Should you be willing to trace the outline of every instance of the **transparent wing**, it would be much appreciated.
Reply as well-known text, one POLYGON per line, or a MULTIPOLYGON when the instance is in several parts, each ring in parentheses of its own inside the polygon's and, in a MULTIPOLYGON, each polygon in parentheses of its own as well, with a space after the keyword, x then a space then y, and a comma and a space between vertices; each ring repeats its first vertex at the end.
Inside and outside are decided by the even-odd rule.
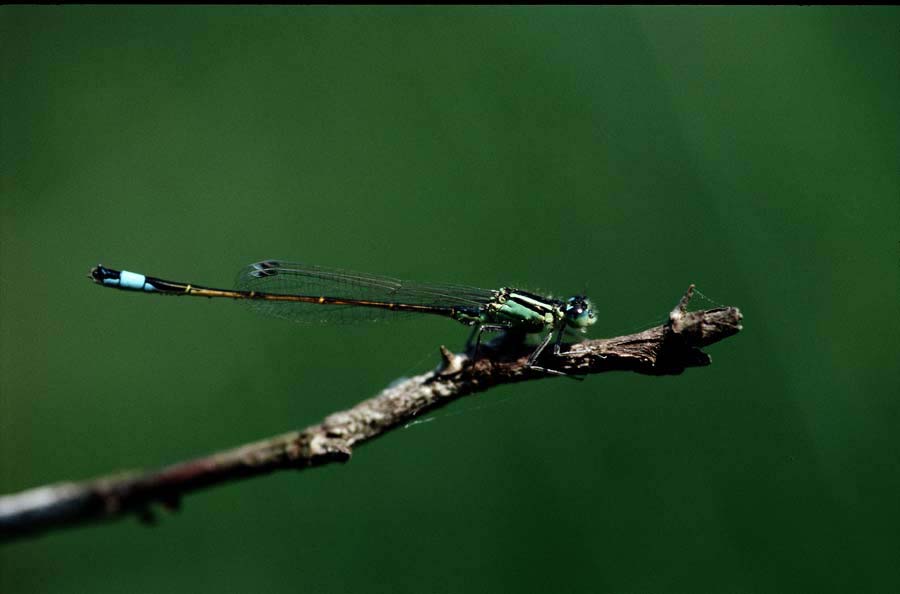
MULTIPOLYGON (((496 295, 495 291, 458 285, 415 283, 388 277, 275 260, 268 260, 247 266, 240 272, 236 281, 236 289, 284 295, 298 295, 380 303, 396 303, 444 308, 451 307, 477 309, 488 302, 496 295)), ((248 300, 251 307, 262 314, 304 323, 353 323, 367 321, 384 321, 417 313, 370 306, 248 300)))

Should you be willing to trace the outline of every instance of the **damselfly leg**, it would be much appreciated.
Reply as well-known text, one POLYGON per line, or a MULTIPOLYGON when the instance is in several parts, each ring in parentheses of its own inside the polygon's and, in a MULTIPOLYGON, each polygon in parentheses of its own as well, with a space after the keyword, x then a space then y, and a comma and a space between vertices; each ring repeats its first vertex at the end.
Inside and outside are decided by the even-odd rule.
POLYGON ((467 351, 471 343, 473 338, 475 338, 475 343, 473 351, 472 360, 473 363, 477 361, 481 343, 481 337, 484 332, 504 332, 510 329, 510 325, 492 324, 483 324, 474 329, 472 334, 467 342, 467 351))
MULTIPOLYGON (((527 367, 539 371, 552 375, 568 377, 580 381, 584 381, 583 377, 573 375, 563 372, 535 365, 535 363, 552 340, 553 331, 549 331, 533 353, 529 357, 526 363, 527 367)), ((552 352, 555 357, 560 356, 561 350, 561 342, 564 334, 565 326, 563 326, 557 334, 557 339, 553 347, 552 352)))

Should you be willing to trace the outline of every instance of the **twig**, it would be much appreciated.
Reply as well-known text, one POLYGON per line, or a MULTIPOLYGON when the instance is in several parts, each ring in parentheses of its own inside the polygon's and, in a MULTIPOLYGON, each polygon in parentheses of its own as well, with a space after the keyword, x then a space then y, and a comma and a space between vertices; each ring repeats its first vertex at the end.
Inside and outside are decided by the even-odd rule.
MULTIPOLYGON (((203 488, 284 469, 301 469, 349 460, 353 447, 405 424, 421 414, 443 406, 463 396, 487 390, 496 385, 553 377, 525 365, 532 348, 519 344, 492 350, 484 345, 481 357, 472 365, 465 354, 454 354, 441 346, 442 364, 437 370, 397 382, 374 397, 350 409, 330 415, 322 423, 304 429, 154 471, 134 471, 81 482, 59 483, 0 497, 0 542, 80 523, 114 519, 133 513, 148 523, 155 519, 150 506, 157 503, 176 510, 183 495, 203 488)), ((626 370, 649 375, 680 374, 685 368, 709 365, 711 359, 699 349, 739 332, 742 316, 737 308, 727 307, 694 312, 685 311, 694 291, 692 284, 669 316, 668 323, 635 334, 608 339, 588 340, 573 345, 558 357, 544 356, 545 365, 569 375, 585 375, 616 370, 626 370)))

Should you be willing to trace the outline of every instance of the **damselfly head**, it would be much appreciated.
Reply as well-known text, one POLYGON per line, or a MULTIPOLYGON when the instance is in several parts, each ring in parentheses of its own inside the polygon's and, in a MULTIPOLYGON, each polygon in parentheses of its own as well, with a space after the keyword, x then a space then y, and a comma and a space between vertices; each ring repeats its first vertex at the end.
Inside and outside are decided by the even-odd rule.
POLYGON ((596 322, 596 317, 589 299, 584 296, 573 296, 567 300, 564 312, 567 322, 572 326, 578 328, 586 328, 596 322))

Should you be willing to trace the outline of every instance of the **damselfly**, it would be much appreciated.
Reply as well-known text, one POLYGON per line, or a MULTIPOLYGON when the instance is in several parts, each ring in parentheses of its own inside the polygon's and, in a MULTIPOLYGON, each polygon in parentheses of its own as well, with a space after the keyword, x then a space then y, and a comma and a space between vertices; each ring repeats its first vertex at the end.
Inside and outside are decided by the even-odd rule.
POLYGON ((597 320, 591 304, 585 295, 574 296, 562 301, 507 287, 491 290, 456 285, 414 283, 387 277, 273 260, 268 260, 248 266, 241 271, 234 290, 210 288, 189 283, 170 281, 131 272, 115 270, 99 265, 91 270, 90 278, 99 285, 125 290, 160 294, 245 300, 261 313, 296 321, 346 322, 385 320, 399 315, 417 313, 443 316, 475 328, 475 353, 484 331, 526 334, 546 333, 527 361, 528 366, 553 373, 534 364, 556 334, 553 352, 559 354, 562 337, 566 331, 584 331, 597 320))

